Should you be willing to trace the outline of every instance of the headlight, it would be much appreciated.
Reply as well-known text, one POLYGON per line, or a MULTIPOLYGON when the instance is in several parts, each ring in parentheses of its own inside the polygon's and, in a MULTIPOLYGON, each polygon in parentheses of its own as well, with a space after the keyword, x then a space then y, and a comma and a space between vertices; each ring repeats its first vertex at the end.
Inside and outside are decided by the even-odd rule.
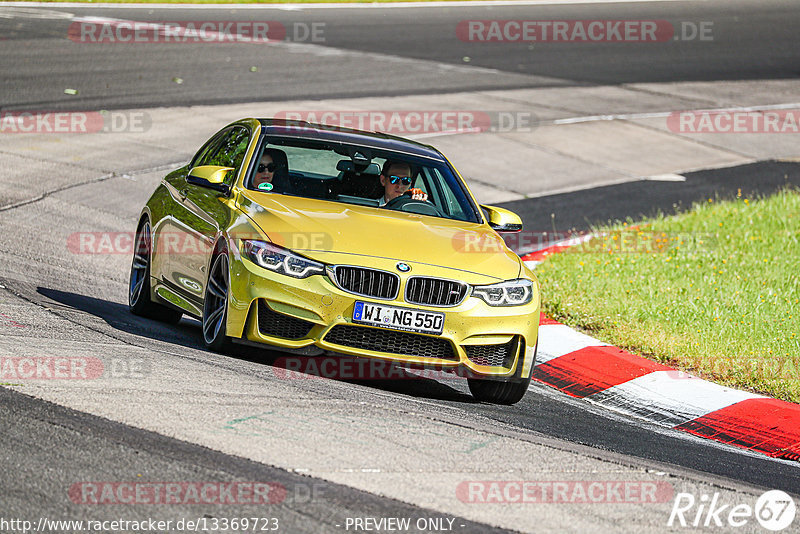
POLYGON ((318 274, 324 274, 324 265, 296 254, 286 249, 267 242, 252 240, 244 240, 242 250, 249 259, 258 265, 269 270, 296 278, 304 278, 318 274))
POLYGON ((472 296, 480 298, 491 306, 515 306, 527 304, 533 299, 533 281, 526 279, 516 279, 489 285, 473 286, 472 296))

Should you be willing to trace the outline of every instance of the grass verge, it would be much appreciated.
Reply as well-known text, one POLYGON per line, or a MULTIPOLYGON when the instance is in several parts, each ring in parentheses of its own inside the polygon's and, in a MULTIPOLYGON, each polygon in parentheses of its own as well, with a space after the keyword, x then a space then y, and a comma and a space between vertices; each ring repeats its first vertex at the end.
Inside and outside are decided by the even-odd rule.
POLYGON ((604 235, 561 254, 552 256, 535 271, 543 286, 544 311, 557 320, 585 330, 604 341, 717 382, 800 403, 800 190, 785 190, 767 198, 724 200, 713 199, 693 205, 688 212, 671 216, 662 215, 639 223, 630 221, 594 230, 604 235))

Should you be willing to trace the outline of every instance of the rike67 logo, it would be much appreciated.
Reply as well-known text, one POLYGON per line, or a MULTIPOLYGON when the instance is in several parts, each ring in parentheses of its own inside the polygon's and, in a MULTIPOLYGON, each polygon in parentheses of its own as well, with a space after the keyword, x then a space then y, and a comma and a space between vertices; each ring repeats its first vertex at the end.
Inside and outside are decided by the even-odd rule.
POLYGON ((793 523, 796 513, 796 505, 791 496, 781 490, 771 490, 761 495, 756 501, 754 506, 745 503, 731 504, 724 504, 720 502, 720 494, 715 492, 713 496, 704 494, 698 499, 690 493, 677 493, 667 524, 668 527, 678 526, 695 528, 700 527, 723 527, 727 529, 745 526, 755 517, 761 527, 774 532, 784 530, 793 523))

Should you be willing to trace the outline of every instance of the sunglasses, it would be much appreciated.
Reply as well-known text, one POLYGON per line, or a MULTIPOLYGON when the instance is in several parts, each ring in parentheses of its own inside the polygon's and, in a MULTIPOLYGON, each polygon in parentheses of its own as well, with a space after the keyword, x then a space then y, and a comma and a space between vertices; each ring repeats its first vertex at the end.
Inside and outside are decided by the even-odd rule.
POLYGON ((401 177, 393 175, 389 176, 391 185, 392 184, 396 184, 398 181, 407 186, 411 184, 411 179, 408 177, 401 177))
POLYGON ((278 166, 273 162, 272 162, 268 164, 259 163, 258 167, 257 168, 257 172, 262 173, 266 170, 266 171, 270 172, 274 172, 277 168, 278 166))

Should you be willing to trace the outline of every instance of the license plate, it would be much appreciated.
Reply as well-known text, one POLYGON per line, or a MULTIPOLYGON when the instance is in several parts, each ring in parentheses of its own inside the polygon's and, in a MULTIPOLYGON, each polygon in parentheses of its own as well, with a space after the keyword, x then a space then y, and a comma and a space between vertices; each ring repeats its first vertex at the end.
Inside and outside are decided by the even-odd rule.
POLYGON ((356 300, 353 315, 354 322, 398 330, 438 335, 442 333, 445 316, 443 312, 434 312, 374 304, 356 300))

